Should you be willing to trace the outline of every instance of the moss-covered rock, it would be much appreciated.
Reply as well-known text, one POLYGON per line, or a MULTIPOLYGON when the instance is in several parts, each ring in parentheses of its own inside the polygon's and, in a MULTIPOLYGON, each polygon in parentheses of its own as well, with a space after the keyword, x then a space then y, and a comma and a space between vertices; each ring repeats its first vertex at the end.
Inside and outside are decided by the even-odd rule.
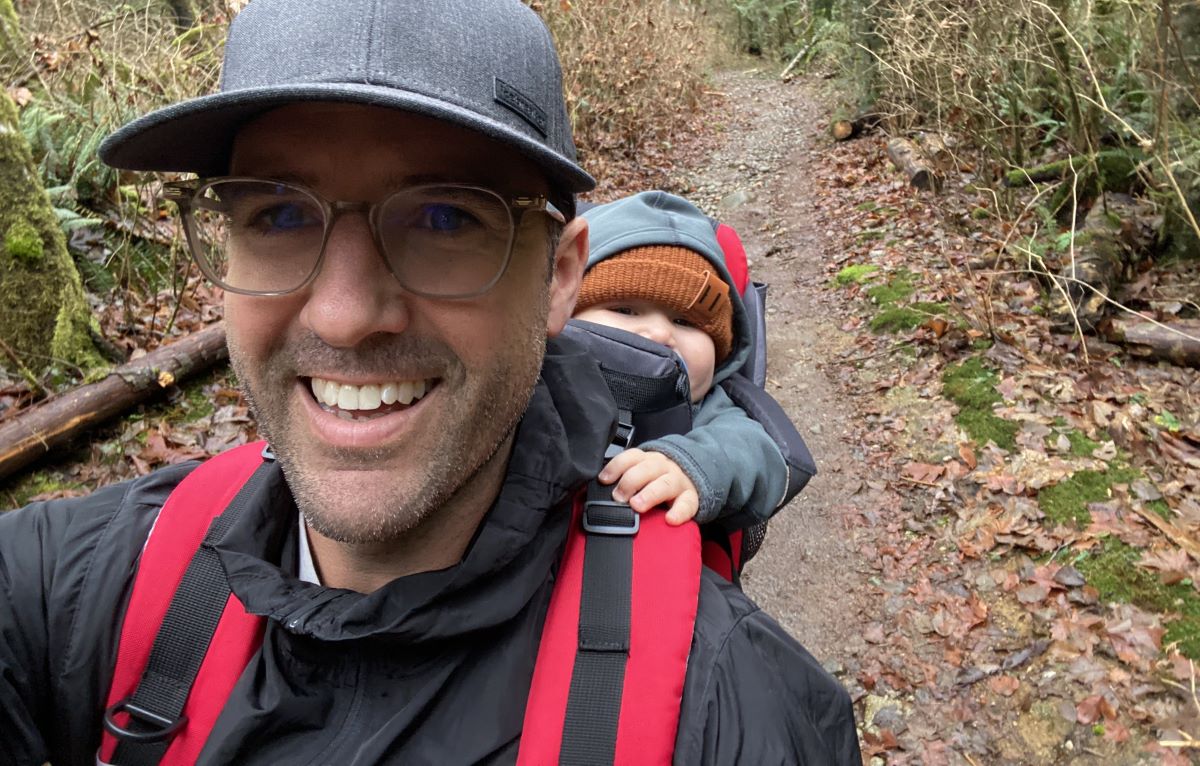
POLYGON ((0 335, 30 369, 39 370, 53 363, 63 364, 87 371, 102 367, 104 362, 91 340, 94 323, 81 283, 50 202, 35 171, 28 146, 18 128, 16 107, 6 93, 0 92, 0 232, 4 233, 0 264, 0 335))

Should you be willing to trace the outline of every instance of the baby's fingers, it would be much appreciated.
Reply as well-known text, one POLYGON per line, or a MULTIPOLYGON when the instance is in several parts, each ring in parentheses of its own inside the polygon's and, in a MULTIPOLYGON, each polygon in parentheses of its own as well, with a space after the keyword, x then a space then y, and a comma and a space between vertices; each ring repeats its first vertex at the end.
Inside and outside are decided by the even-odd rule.
POLYGON ((633 448, 622 451, 612 458, 604 467, 598 475, 598 480, 603 484, 610 484, 621 478, 629 469, 645 459, 647 454, 640 449, 633 448))
POLYGON ((628 502, 635 511, 644 512, 664 503, 673 503, 686 490, 678 475, 669 473, 658 476, 641 488, 628 502))
POLYGON ((682 492, 675 500, 666 514, 666 522, 672 526, 679 526, 693 519, 698 514, 698 494, 694 490, 688 489, 682 492))

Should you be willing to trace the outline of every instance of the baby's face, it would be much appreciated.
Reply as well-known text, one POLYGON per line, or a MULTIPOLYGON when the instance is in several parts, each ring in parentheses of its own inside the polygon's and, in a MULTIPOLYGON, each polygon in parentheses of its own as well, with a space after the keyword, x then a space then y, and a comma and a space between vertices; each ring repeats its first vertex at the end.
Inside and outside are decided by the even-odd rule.
POLYGON ((674 312, 648 301, 633 298, 597 304, 574 314, 576 318, 628 331, 671 348, 682 358, 687 367, 692 401, 696 402, 703 398, 711 388, 715 365, 715 346, 710 336, 674 312))

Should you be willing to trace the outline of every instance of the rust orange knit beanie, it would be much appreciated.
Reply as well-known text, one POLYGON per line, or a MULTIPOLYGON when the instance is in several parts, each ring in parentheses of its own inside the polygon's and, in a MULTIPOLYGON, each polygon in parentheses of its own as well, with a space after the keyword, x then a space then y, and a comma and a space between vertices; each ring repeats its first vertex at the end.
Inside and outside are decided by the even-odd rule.
POLYGON ((598 304, 633 298, 642 299, 671 310, 710 336, 714 342, 716 363, 723 361, 733 349, 733 310, 728 286, 704 257, 684 247, 664 245, 634 247, 597 263, 588 270, 583 278, 575 310, 580 311, 598 304))

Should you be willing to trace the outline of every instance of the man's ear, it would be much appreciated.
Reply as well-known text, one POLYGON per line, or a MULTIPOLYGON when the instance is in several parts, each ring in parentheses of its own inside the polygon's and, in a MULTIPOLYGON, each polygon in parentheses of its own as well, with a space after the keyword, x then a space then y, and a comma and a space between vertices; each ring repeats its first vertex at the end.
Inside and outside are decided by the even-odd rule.
POLYGON ((547 318, 547 336, 552 337, 560 333, 572 314, 587 261, 589 244, 587 220, 578 215, 564 227, 554 254, 554 261, 549 290, 549 310, 547 318))

